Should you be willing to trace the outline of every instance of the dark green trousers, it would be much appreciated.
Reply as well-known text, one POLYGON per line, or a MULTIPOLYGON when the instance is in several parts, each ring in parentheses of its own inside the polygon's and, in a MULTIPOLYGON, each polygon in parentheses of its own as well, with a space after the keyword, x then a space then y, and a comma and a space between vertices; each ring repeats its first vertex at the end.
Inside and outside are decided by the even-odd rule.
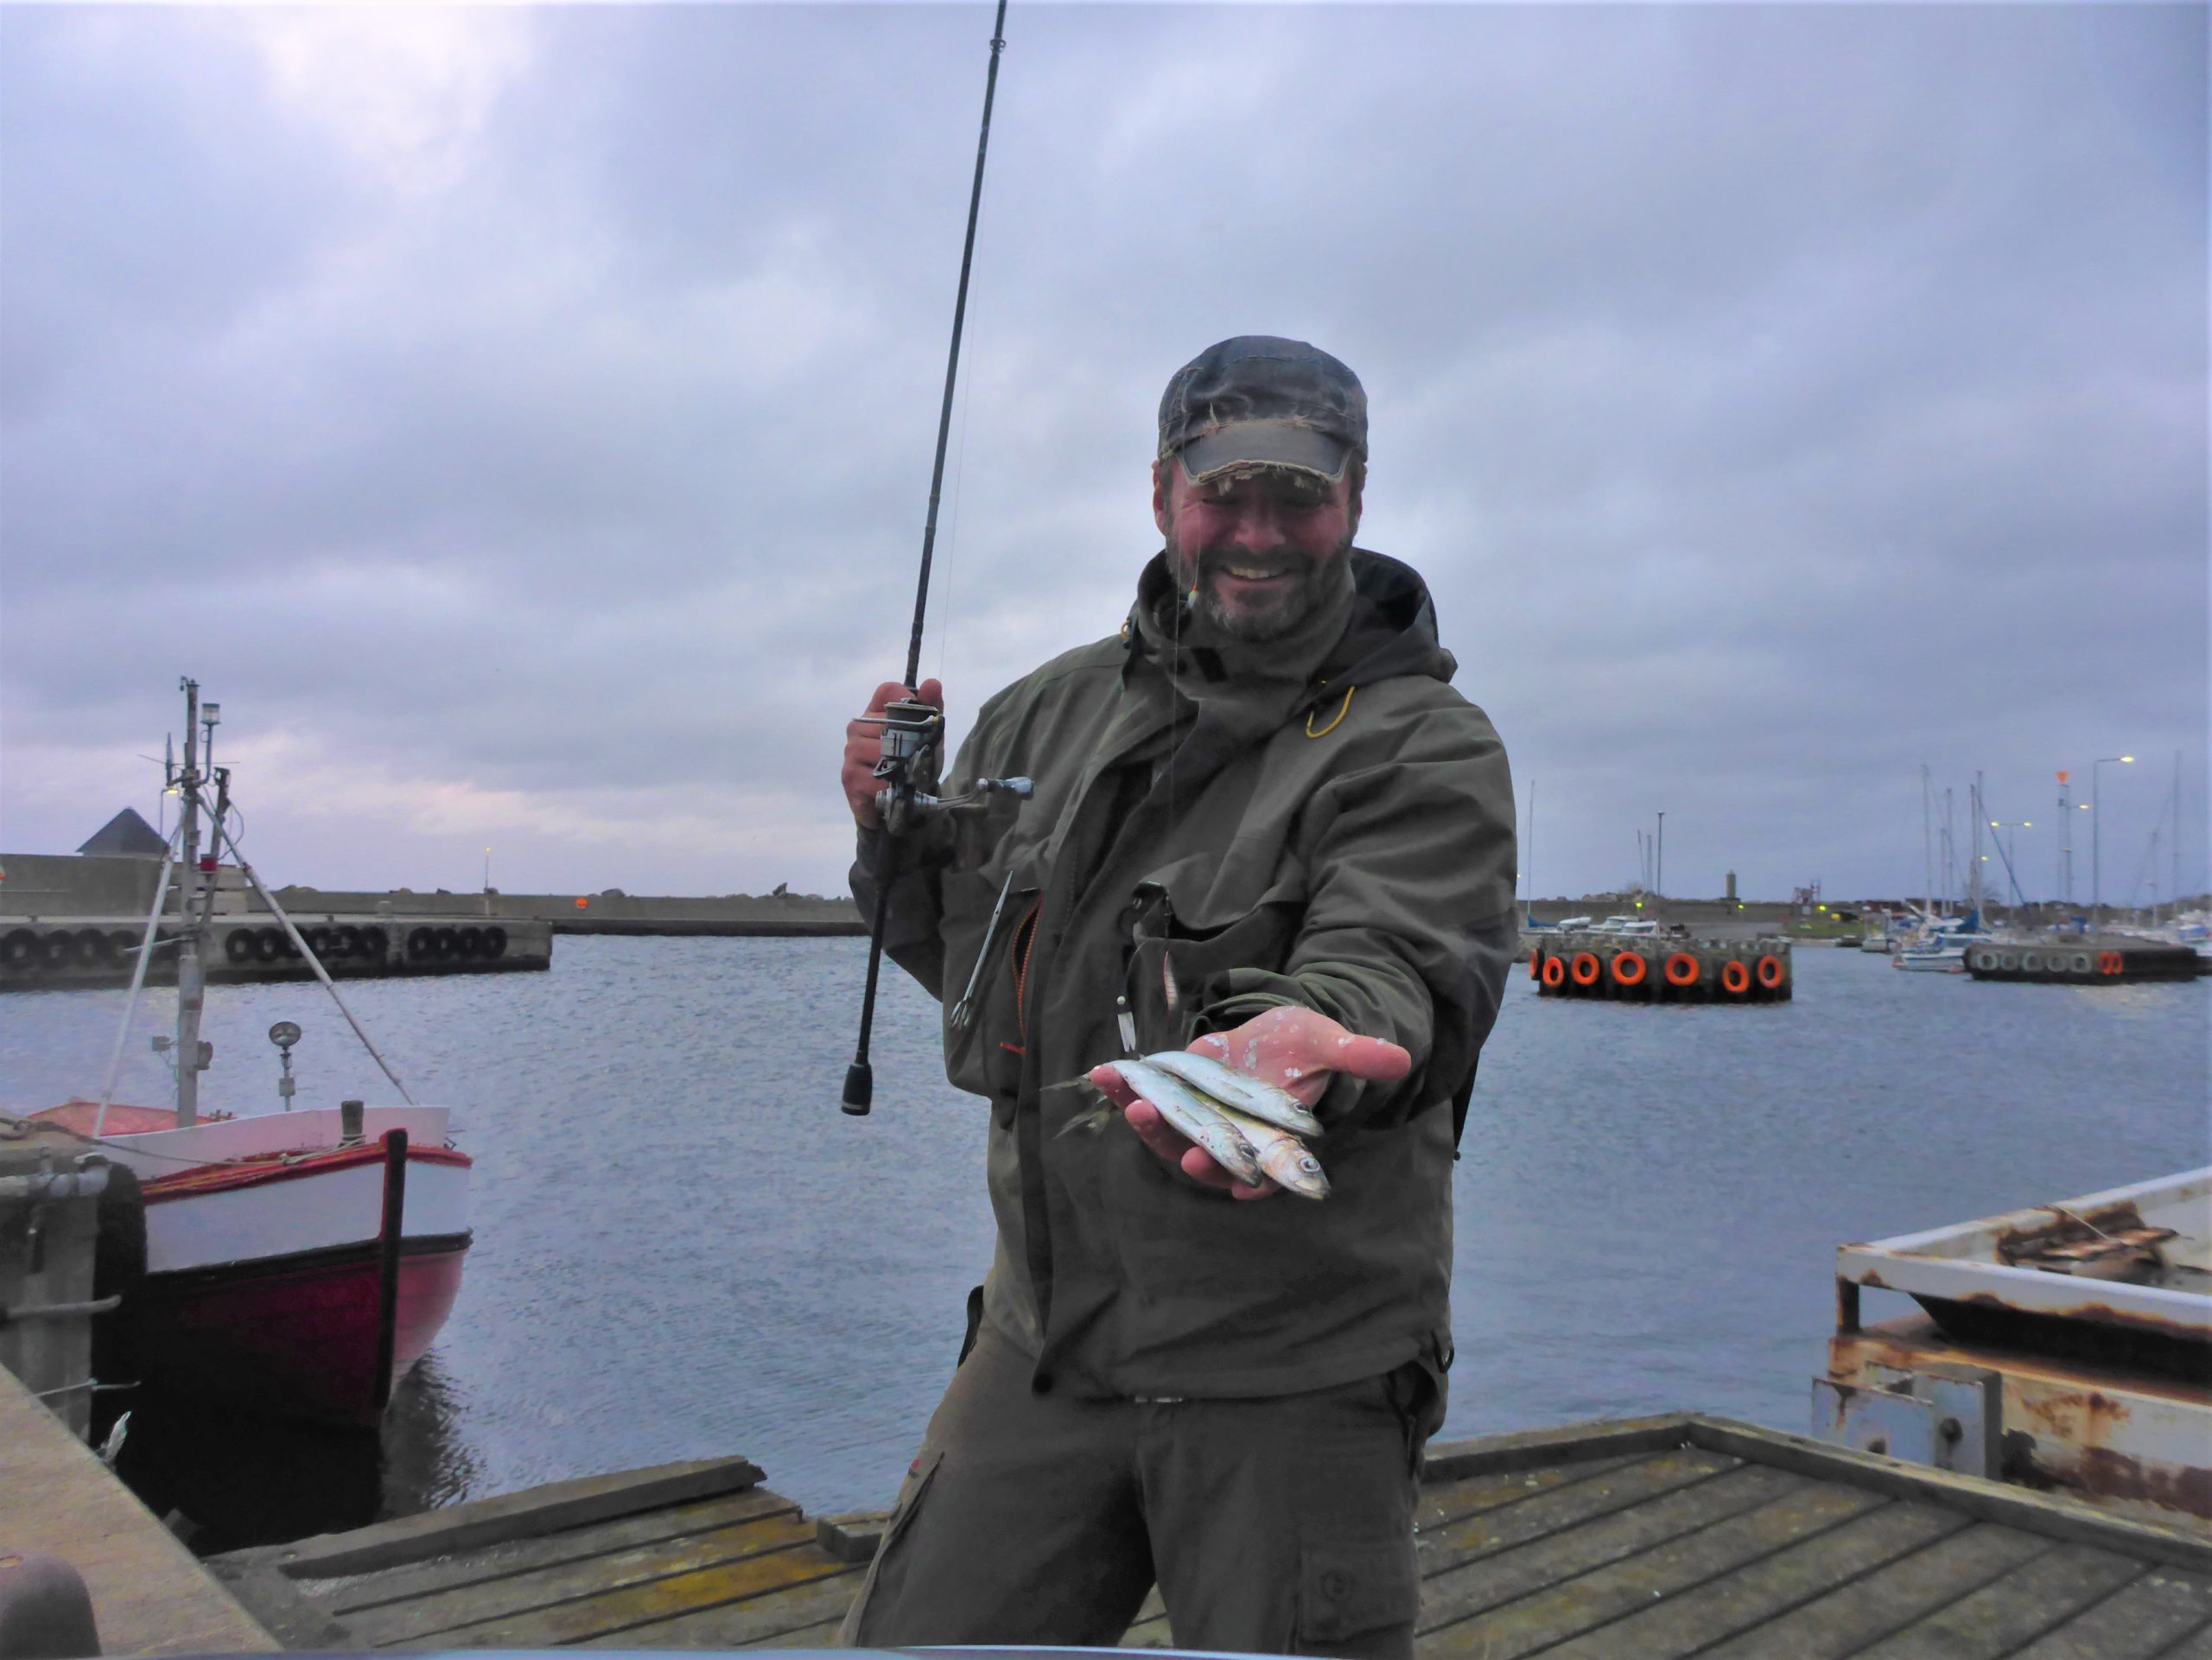
POLYGON ((840 1642, 849 1646, 1019 1644, 1114 1646, 1157 1580, 1178 1648, 1359 1657, 1410 1657, 1419 1597, 1413 1530, 1420 1449, 1442 1415, 1440 1383, 1421 1366, 1308 1395, 1227 1401, 1084 1401, 1033 1391, 1030 1360, 986 1325, 938 1409, 840 1642))

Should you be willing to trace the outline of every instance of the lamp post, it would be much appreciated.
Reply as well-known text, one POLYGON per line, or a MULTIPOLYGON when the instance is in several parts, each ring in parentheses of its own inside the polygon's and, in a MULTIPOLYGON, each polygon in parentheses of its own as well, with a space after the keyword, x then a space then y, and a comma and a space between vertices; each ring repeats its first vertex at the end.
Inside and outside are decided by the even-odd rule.
POLYGON ((2092 926, 2101 926, 2101 818, 2099 789, 2101 766, 2107 764, 2132 764, 2134 758, 2129 754, 2117 757, 2098 759, 2093 764, 2092 828, 2093 831, 2093 881, 2092 926))
POLYGON ((1662 810, 1656 814, 1656 833, 1655 850, 1655 868, 1653 886, 1655 900, 1663 897, 1663 824, 1665 814, 1662 810))

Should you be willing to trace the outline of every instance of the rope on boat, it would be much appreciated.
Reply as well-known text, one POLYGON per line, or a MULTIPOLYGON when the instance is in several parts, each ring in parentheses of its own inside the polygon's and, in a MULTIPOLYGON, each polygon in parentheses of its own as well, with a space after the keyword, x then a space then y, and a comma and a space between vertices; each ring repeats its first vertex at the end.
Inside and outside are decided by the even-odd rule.
POLYGON ((418 1105, 346 1003, 315 952, 310 948, 288 915, 270 894, 244 855, 227 824, 210 809, 210 817, 222 843, 227 845, 242 875, 273 914, 327 991, 344 1018, 404 1100, 410 1105, 418 1105))
POLYGON ((124 1010, 106 1072, 92 1133, 92 1140, 99 1140, 118 1079, 124 1048, 130 1034, 156 943, 159 924, 168 896, 170 875, 183 827, 181 820, 166 842, 153 902, 145 924, 124 1010))

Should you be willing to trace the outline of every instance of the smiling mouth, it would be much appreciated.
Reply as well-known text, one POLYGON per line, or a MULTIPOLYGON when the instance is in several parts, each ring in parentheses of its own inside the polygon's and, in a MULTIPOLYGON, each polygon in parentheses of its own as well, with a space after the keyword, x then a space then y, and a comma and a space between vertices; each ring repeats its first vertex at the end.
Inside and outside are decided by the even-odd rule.
POLYGON ((1219 573, 1241 582, 1268 582, 1287 577, 1294 574, 1291 568, 1261 568, 1224 564, 1217 568, 1219 573))

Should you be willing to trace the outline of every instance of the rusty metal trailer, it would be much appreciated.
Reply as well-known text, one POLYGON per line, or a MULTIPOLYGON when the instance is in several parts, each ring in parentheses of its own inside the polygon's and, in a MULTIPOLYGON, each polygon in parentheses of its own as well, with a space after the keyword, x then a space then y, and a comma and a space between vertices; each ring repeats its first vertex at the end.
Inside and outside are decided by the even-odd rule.
POLYGON ((1955 1471, 2070 1492, 2120 1513, 2212 1531, 2212 1167, 1995 1217, 1838 1250, 1836 1325, 1827 1376, 1814 1381, 1814 1433, 1821 1439, 1955 1471), (1861 1321, 1861 1294, 1868 1289, 1911 1296, 1922 1314, 1869 1327, 1861 1321))

